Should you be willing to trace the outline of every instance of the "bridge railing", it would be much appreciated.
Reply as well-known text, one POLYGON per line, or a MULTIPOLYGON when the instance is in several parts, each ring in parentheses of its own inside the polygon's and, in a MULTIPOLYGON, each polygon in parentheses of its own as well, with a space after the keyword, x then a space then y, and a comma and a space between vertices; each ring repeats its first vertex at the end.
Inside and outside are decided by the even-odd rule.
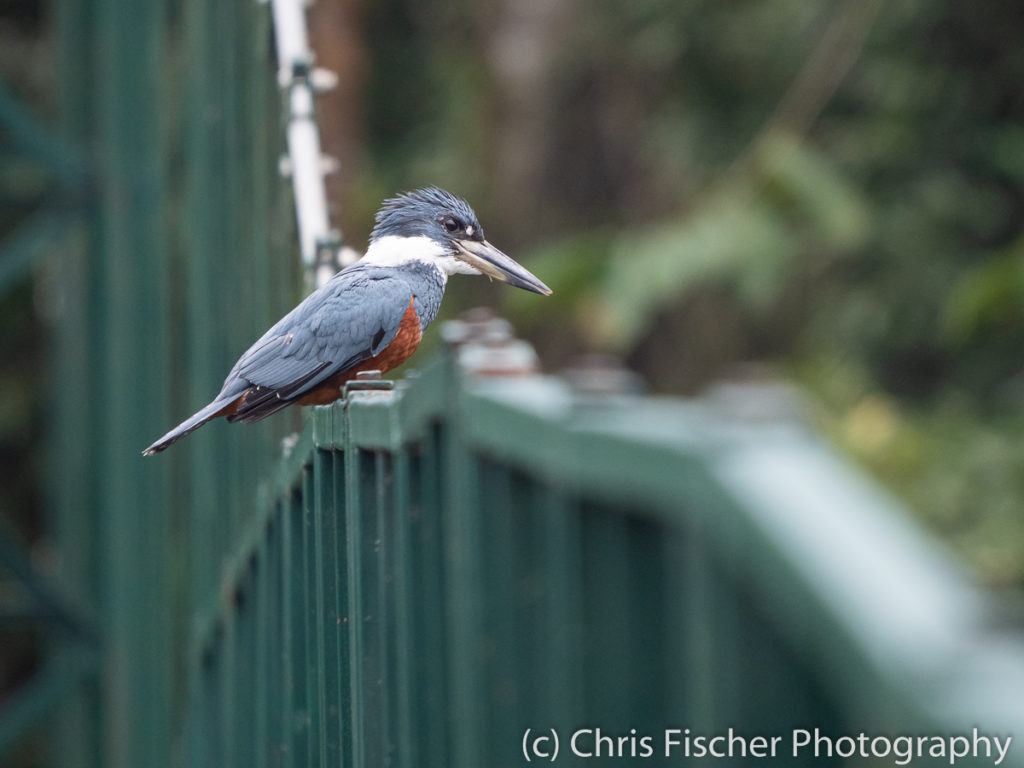
MULTIPOLYGON (((193 623, 189 741, 191 765, 499 766, 524 764, 524 735, 559 737, 564 760, 576 749, 609 757, 645 756, 643 736, 651 737, 657 763, 667 730, 781 737, 778 754, 786 764, 861 764, 803 749, 791 755, 794 729, 830 737, 899 736, 1012 735, 1024 720, 1024 641, 995 605, 890 499, 840 460, 788 413, 785 392, 748 386, 697 401, 649 398, 600 386, 577 386, 529 372, 530 352, 494 324, 448 327, 456 342, 435 362, 391 388, 374 381, 352 384, 344 402, 316 410, 273 479, 262 487, 263 507, 223 568, 221 587, 193 623), (597 731, 626 741, 596 742, 597 731)), ((1024 751, 1016 749, 1001 764, 1024 765, 1024 751)))

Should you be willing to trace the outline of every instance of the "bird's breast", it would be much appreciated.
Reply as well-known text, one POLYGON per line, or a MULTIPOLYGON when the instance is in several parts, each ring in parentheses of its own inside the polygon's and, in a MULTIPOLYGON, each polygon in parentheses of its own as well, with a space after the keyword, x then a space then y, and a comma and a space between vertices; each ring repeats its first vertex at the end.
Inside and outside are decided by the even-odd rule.
POLYGON ((377 355, 360 364, 352 371, 367 370, 379 370, 386 372, 399 366, 409 358, 418 346, 422 338, 422 326, 415 307, 416 301, 413 296, 403 316, 397 334, 390 344, 377 355))

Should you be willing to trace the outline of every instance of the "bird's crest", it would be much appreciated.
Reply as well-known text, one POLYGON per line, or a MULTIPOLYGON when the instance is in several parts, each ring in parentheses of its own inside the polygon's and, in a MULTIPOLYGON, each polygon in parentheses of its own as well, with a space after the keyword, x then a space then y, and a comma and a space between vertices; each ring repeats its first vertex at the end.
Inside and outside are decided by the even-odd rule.
POLYGON ((429 224, 442 215, 450 215, 467 224, 471 224, 477 231, 481 229, 474 212, 467 202, 446 191, 435 186, 401 193, 384 201, 375 217, 376 224, 370 237, 371 241, 389 235, 415 236, 420 235, 430 235, 429 224))

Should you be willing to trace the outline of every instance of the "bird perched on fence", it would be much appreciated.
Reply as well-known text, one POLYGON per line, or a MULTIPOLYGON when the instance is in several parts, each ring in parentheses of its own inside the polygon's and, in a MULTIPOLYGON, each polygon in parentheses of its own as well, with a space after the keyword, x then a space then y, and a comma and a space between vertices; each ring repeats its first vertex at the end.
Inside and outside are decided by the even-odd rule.
POLYGON ((415 351, 424 331, 438 312, 448 277, 454 274, 484 275, 539 294, 549 295, 551 290, 527 270, 489 243, 470 205, 440 188, 432 187, 398 195, 385 201, 377 214, 368 249, 361 261, 339 272, 272 327, 240 357, 228 375, 219 394, 214 400, 144 450, 144 456, 157 453, 214 418, 224 416, 229 421, 257 421, 292 404, 327 404, 339 398, 343 384, 365 369, 387 371, 400 365, 415 351))

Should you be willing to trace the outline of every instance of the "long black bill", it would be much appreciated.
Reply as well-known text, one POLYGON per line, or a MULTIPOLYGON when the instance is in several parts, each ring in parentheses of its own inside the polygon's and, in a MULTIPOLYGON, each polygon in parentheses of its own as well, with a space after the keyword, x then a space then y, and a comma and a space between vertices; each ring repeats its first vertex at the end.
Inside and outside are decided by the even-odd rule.
POLYGON ((522 289, 548 296, 553 292, 535 276, 515 261, 486 241, 461 240, 456 242, 460 252, 459 257, 486 275, 522 289))

